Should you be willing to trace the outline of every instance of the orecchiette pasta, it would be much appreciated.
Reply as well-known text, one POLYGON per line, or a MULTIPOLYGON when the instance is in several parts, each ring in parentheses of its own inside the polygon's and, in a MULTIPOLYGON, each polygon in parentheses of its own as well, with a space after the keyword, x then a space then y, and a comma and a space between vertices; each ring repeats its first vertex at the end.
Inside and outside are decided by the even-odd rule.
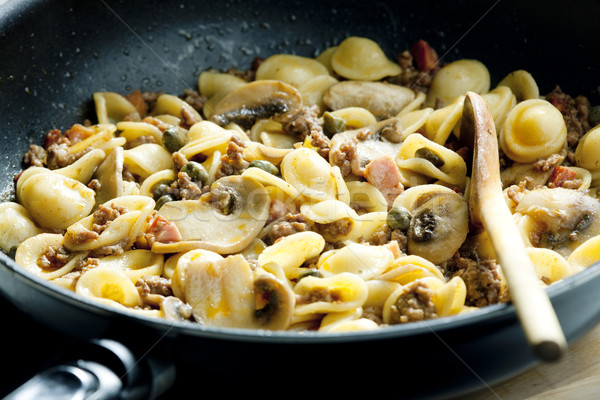
POLYGON ((0 247, 28 272, 110 308, 161 318, 226 328, 317 331, 324 334, 383 329, 388 326, 462 314, 509 299, 507 287, 487 232, 472 225, 469 216, 469 144, 460 127, 466 91, 477 91, 485 99, 499 135, 503 193, 537 271, 540 285, 553 285, 600 261, 600 152, 600 129, 585 121, 586 110, 568 109, 576 103, 558 89, 542 96, 531 72, 515 69, 490 90, 490 72, 481 61, 465 58, 442 64, 431 48, 425 61, 415 52, 415 59, 396 63, 376 42, 364 37, 349 37, 314 57, 288 54, 271 54, 244 75, 210 68, 199 74, 196 100, 163 92, 155 94, 103 92, 93 93, 97 123, 77 124, 65 131, 49 130, 43 146, 33 145, 24 158, 25 167, 15 180, 14 199, 0 204, 0 247), (576 135, 573 127, 591 127, 576 135))

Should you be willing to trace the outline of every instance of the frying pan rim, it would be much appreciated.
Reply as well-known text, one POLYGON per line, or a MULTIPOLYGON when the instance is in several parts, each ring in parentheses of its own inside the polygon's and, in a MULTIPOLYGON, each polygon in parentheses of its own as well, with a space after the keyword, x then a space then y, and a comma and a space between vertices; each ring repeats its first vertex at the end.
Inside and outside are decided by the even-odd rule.
MULTIPOLYGON (((0 252, 0 267, 7 269, 38 291, 102 318, 123 319, 131 320, 169 334, 181 334, 209 338, 226 339, 240 341, 298 342, 321 343, 366 341, 393 338, 399 338, 441 333, 493 322, 498 323, 511 318, 516 318, 516 310, 510 302, 493 304, 462 314, 428 320, 388 326, 372 331, 363 331, 334 333, 330 332, 280 331, 237 328, 226 328, 207 326, 194 322, 182 321, 173 321, 153 316, 146 316, 106 305, 80 295, 75 292, 52 283, 24 269, 4 252, 0 252)), ((562 295, 598 277, 600 273, 600 261, 589 267, 548 287, 547 292, 551 301, 556 301, 562 295)))

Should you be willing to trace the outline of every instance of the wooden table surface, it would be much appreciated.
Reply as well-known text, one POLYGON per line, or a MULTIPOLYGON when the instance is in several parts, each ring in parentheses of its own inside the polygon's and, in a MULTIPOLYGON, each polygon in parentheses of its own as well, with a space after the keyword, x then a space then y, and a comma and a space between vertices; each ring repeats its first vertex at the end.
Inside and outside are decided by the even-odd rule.
POLYGON ((600 399, 600 325, 599 325, 571 344, 566 354, 558 361, 554 363, 543 363, 516 377, 501 383, 465 396, 461 396, 459 400, 591 400, 600 399))

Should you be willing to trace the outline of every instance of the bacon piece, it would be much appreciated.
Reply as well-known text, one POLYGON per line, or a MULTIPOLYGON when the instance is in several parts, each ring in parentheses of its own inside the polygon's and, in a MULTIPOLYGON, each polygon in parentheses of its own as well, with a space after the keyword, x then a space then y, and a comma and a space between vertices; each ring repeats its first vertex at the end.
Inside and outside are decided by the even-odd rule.
POLYGON ((556 166, 553 170, 548 182, 548 187, 554 188, 559 187, 563 187, 566 181, 571 181, 577 176, 575 171, 567 167, 561 166, 556 166))
POLYGON ((421 39, 414 43, 410 50, 410 52, 417 66, 420 71, 428 71, 435 70, 438 66, 439 59, 436 52, 426 41, 421 39))
POLYGON ((154 240, 158 242, 165 243, 176 242, 181 240, 182 238, 181 234, 175 224, 158 215, 153 221, 148 229, 147 234, 154 236, 154 240))
POLYGON ((403 192, 404 188, 401 182, 401 174, 394 159, 388 155, 384 155, 373 160, 367 164, 364 170, 364 176, 370 184, 371 184, 381 191, 388 203, 388 207, 390 207, 397 196, 403 192))

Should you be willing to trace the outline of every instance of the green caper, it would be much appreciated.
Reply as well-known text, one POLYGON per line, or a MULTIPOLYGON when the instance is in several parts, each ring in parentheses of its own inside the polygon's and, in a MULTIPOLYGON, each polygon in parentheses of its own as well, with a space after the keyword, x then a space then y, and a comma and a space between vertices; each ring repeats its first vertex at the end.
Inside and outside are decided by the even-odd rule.
POLYGON ((204 185, 208 178, 208 174, 206 170, 203 165, 198 162, 194 161, 189 161, 181 168, 180 172, 184 172, 187 173, 192 181, 204 185))
POLYGON ((590 125, 593 126, 600 124, 600 106, 594 106, 590 108, 588 118, 590 125))
POLYGON ((168 127, 163 133, 162 138, 164 147, 171 153, 178 151, 184 144, 184 138, 176 127, 168 127))
POLYGON ((326 136, 331 137, 337 133, 344 131, 346 127, 346 123, 345 120, 330 113, 330 112, 326 111, 323 115, 323 130, 326 136))
POLYGON ((163 195, 157 200, 156 201, 155 206, 155 210, 159 210, 165 203, 172 201, 174 201, 174 198, 170 195, 163 195))
POLYGON ((155 183, 151 189, 151 193, 154 199, 156 200, 165 194, 165 191, 169 188, 172 183, 172 181, 168 180, 162 180, 155 183))
POLYGON ((415 152, 415 157, 425 159, 431 162, 434 166, 439 168, 440 167, 444 165, 444 160, 434 151, 426 147, 422 147, 415 152))
POLYGON ((272 163, 268 161, 262 160, 255 160, 251 162, 250 161, 249 167, 254 167, 259 168, 273 175, 277 176, 279 173, 279 169, 272 163))
POLYGON ((409 228, 412 216, 409 210, 403 207, 393 207, 388 211, 387 218, 387 223, 390 229, 394 230, 398 229, 402 231, 406 231, 409 228))

